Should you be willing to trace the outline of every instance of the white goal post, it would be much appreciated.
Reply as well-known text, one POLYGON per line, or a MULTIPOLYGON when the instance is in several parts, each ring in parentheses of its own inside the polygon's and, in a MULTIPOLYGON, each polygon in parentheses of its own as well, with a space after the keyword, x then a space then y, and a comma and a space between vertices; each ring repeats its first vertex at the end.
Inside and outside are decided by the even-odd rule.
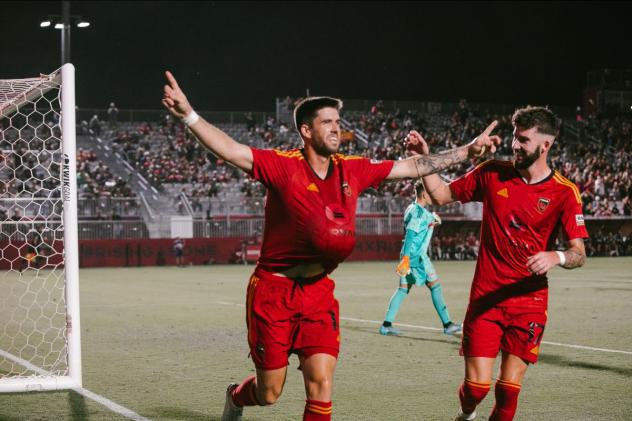
POLYGON ((82 383, 79 303, 77 199, 75 117, 75 70, 73 64, 66 64, 51 74, 34 78, 0 80, 0 392, 40 391, 79 388, 82 383))

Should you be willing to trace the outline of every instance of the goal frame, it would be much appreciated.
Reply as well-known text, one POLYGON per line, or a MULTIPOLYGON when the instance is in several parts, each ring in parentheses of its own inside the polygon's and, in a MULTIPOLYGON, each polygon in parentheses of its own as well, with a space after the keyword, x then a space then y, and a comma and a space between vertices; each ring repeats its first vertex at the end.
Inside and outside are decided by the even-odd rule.
MULTIPOLYGON (((67 375, 63 376, 54 375, 16 356, 0 349, 0 356, 9 359, 35 373, 33 376, 12 378, 10 377, 0 378, 0 392, 26 392, 82 388, 80 302, 79 304, 79 268, 77 202, 76 158, 75 76, 75 68, 70 62, 53 73, 55 81, 61 82, 61 113, 60 118, 62 135, 61 190, 63 209, 64 239, 64 271, 65 281, 64 292, 66 303, 66 317, 67 375)), ((17 99, 3 109, 3 113, 10 113, 19 106, 17 99)), ((34 97, 26 92, 21 101, 29 101, 34 97)))

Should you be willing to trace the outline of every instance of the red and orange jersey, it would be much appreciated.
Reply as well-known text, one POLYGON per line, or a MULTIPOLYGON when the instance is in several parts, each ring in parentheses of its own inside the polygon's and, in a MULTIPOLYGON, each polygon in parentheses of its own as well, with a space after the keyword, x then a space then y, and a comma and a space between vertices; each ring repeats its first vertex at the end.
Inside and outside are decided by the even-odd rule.
POLYGON ((351 253, 355 244, 355 218, 357 198, 360 193, 370 186, 376 185, 385 179, 392 169, 393 161, 375 161, 359 157, 336 154, 331 157, 329 170, 325 179, 321 179, 312 169, 299 149, 285 151, 253 149, 253 177, 263 183, 268 189, 265 210, 265 230, 259 266, 268 271, 273 272, 301 264, 320 263, 329 273, 351 253))
POLYGON ((526 262, 529 257, 539 252, 553 249, 555 238, 561 228, 566 239, 587 238, 581 201, 577 187, 554 170, 546 179, 534 184, 526 184, 511 162, 490 160, 483 163, 450 184, 451 191, 461 202, 478 201, 483 203, 483 215, 479 256, 470 296, 470 303, 482 301, 492 304, 546 307, 548 298, 548 285, 546 276, 536 276, 529 272, 526 262))

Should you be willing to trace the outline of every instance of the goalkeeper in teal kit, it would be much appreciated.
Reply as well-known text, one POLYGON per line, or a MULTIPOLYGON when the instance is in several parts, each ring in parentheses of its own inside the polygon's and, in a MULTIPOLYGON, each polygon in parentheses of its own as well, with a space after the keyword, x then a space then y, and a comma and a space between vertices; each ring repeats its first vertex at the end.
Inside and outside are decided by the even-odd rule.
POLYGON ((428 256, 427 252, 433 232, 434 226, 441 223, 439 216, 423 208, 432 202, 426 193, 422 182, 418 181, 415 185, 416 195, 416 201, 407 208, 404 216, 405 236, 400 254, 400 262, 396 270, 400 277, 399 287, 391 297, 386 315, 383 323, 380 327, 380 333, 384 335, 396 335, 400 332, 391 326, 399 310, 400 306, 414 285, 426 285, 430 291, 433 304, 443 325, 445 335, 452 335, 462 330, 460 325, 452 322, 446 305, 436 271, 428 256))

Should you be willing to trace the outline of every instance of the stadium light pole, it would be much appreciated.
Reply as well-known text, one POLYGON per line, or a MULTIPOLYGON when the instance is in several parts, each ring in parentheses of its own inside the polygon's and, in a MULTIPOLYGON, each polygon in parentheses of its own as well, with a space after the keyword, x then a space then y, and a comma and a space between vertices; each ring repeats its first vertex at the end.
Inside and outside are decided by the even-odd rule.
POLYGON ((70 15, 70 1, 62 1, 62 15, 48 15, 47 20, 41 22, 40 27, 45 28, 54 27, 52 28, 61 30, 61 65, 71 62, 71 25, 75 23, 78 28, 85 28, 91 25, 90 23, 82 19, 82 17, 78 15, 70 15))

